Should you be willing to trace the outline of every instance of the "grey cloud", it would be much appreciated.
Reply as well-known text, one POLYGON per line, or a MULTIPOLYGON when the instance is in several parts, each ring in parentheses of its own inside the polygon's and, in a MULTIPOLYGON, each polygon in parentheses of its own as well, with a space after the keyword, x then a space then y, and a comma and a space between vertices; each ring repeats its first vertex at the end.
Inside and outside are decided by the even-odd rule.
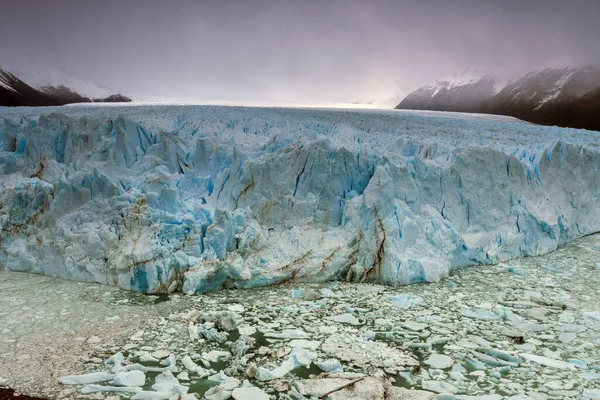
POLYGON ((392 96, 400 89, 410 90, 443 76, 474 67, 500 74, 508 75, 546 66, 600 62, 600 25, 596 20, 600 12, 600 2, 595 0, 562 1, 554 0, 411 0, 401 1, 334 0, 330 1, 256 0, 157 1, 153 0, 56 0, 52 1, 4 0, 0 17, 0 63, 9 65, 22 62, 69 67, 79 74, 124 93, 140 96, 164 96, 169 98, 319 102, 338 102, 360 99, 370 100, 392 96))

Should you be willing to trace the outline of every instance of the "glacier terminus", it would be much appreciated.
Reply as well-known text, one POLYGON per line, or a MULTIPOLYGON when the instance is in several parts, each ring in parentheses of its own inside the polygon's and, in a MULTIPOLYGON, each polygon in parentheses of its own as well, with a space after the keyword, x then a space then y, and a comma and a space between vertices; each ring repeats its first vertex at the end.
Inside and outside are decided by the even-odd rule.
POLYGON ((396 285, 438 281, 456 269, 471 265, 492 264, 517 257, 543 255, 574 239, 600 231, 600 136, 598 132, 532 125, 508 118, 424 112, 197 106, 112 106, 0 109, 0 268, 104 284, 146 293, 201 293, 226 288, 247 288, 288 282, 318 282, 338 280, 396 285))

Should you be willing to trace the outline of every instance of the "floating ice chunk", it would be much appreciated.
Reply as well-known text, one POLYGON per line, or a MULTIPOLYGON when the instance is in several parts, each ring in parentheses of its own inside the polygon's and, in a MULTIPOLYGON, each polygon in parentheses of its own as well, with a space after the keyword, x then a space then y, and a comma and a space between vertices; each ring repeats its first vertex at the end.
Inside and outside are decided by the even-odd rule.
POLYGON ((287 339, 306 339, 310 337, 310 335, 303 331, 298 329, 293 330, 286 330, 279 332, 264 332, 264 336, 268 338, 287 339))
POLYGON ((321 361, 315 362, 318 368, 325 372, 330 373, 342 373, 343 371, 343 367, 339 360, 335 359, 329 359, 321 361))
POLYGON ((232 391, 232 395, 233 399, 238 400, 269 400, 270 398, 268 394, 259 388, 255 387, 246 387, 244 388, 237 388, 232 391))
POLYGON ((554 266, 544 265, 546 266, 542 266, 542 268, 552 273, 557 274, 561 274, 565 272, 566 271, 553 267, 554 266))
POLYGON ((523 358, 529 361, 539 364, 554 368, 570 370, 575 370, 576 368, 575 366, 567 362, 562 361, 543 356, 536 355, 528 353, 520 353, 519 355, 523 358))
POLYGON ((158 359, 162 359, 167 357, 171 354, 169 351, 163 350, 156 350, 151 354, 154 358, 158 359))
POLYGON ((217 322, 217 326, 224 331, 229 332, 233 331, 233 330, 237 329, 237 323, 235 314, 231 312, 224 312, 219 315, 217 322))
POLYGON ((300 348, 294 348, 286 360, 279 366, 270 371, 262 367, 257 368, 256 377, 259 381, 266 381, 281 378, 294 369, 302 366, 309 367, 312 362, 312 360, 316 358, 316 353, 300 348))
MULTIPOLYGON (((462 400, 464 399, 459 399, 455 396, 452 394, 439 394, 432 398, 434 400, 462 400)), ((480 398, 476 399, 479 400, 480 400, 480 398)), ((425 397, 425 396, 426 395, 422 396, 425 397)))
POLYGON ((339 296, 334 292, 334 291, 329 288, 321 288, 319 291, 319 292, 321 296, 326 298, 331 297, 331 298, 339 296))
POLYGON ((144 386, 146 378, 144 372, 136 370, 131 371, 117 373, 114 378, 113 386, 136 386, 140 387, 144 386))
POLYGON ((564 332, 566 333, 561 333, 558 338, 559 341, 563 343, 570 343, 576 339, 577 338, 577 334, 572 332, 564 332))
POLYGON ((342 314, 329 317, 326 317, 326 319, 332 321, 345 324, 353 325, 358 326, 356 325, 361 325, 360 321, 354 315, 350 313, 346 313, 342 314))
POLYGON ((427 324, 420 323, 413 321, 409 321, 402 323, 400 326, 405 329, 416 332, 420 331, 426 328, 427 324))
POLYGON ((174 394, 179 395, 183 395, 188 392, 189 388, 180 384, 176 377, 169 371, 165 371, 159 375, 155 379, 155 383, 152 387, 152 389, 158 392, 162 392, 174 394))
POLYGON ((305 292, 305 290, 303 289, 295 289, 290 291, 290 296, 293 298, 300 299, 304 298, 305 292))
POLYGON ((59 382, 66 385, 74 385, 89 384, 109 381, 114 379, 115 375, 103 372, 97 372, 93 373, 79 375, 75 375, 58 378, 59 382))
POLYGON ((226 375, 223 371, 217 373, 208 377, 208 380, 221 383, 219 385, 224 391, 230 392, 241 385, 241 381, 237 378, 226 375))
POLYGON ((121 352, 118 352, 110 357, 107 361, 107 365, 108 364, 113 366, 111 370, 114 374, 115 373, 125 370, 121 363, 125 360, 125 358, 121 352))
POLYGON ((472 309, 467 309, 461 310, 461 315, 474 319, 493 320, 501 318, 496 314, 489 310, 481 308, 474 308, 472 309))
POLYGON ((106 386, 90 384, 83 387, 80 393, 87 394, 95 393, 112 392, 122 393, 135 394, 141 392, 143 388, 137 387, 122 387, 106 386))
POLYGON ((494 366, 510 366, 514 367, 519 366, 519 362, 514 362, 505 360, 501 358, 496 357, 485 353, 490 353, 495 354, 491 351, 485 352, 473 351, 473 355, 482 362, 489 365, 494 366))
POLYGON ((159 364, 168 367, 175 366, 176 364, 176 359, 175 355, 171 354, 168 357, 162 360, 161 360, 159 364))
POLYGON ((206 391, 203 398, 206 400, 225 400, 230 399, 232 395, 232 391, 230 391, 226 390, 220 386, 216 386, 211 388, 206 391))
POLYGON ((517 275, 528 275, 529 273, 529 271, 523 268, 516 266, 511 266, 507 268, 508 272, 510 272, 517 275))
POLYGON ((181 371, 176 377, 178 380, 183 381, 189 381, 190 379, 189 375, 187 371, 181 371))
POLYGON ((497 305, 493 308, 493 312, 497 314, 502 318, 508 323, 511 325, 517 325, 521 323, 522 323, 522 321, 520 317, 513 313, 511 309, 507 307, 497 305))
POLYGON ((239 334, 242 335, 250 336, 256 333, 256 328, 252 326, 240 326, 238 329, 239 334))
POLYGON ((588 368, 587 364, 583 361, 578 359, 574 359, 572 358, 567 360, 569 363, 574 365, 582 369, 586 369, 588 368))
POLYGON ((168 371, 176 373, 179 372, 177 366, 173 365, 172 365, 165 367, 150 367, 137 363, 133 363, 135 364, 130 364, 125 367, 125 369, 129 371, 136 370, 146 372, 163 372, 168 371))
POLYGON ((582 315, 588 318, 596 320, 596 321, 600 321, 600 311, 598 310, 594 311, 583 312, 582 315))
POLYGON ((582 332, 586 330, 586 327, 580 325, 572 324, 561 324, 559 328, 561 331, 566 332, 574 332, 578 333, 582 332))
POLYGON ((319 341, 314 341, 303 339, 295 339, 290 341, 288 344, 291 347, 296 347, 306 349, 314 350, 318 348, 321 344, 323 342, 319 341))
POLYGON ((342 388, 353 382, 349 379, 335 378, 322 378, 324 379, 304 380, 295 381, 293 384, 297 391, 304 396, 317 397, 322 397, 327 394, 342 388))
POLYGON ((424 380, 421 387, 425 390, 431 391, 437 393, 454 393, 458 392, 458 388, 452 384, 446 382, 440 381, 428 380, 424 380))
POLYGON ((440 369, 444 369, 449 368, 454 364, 454 360, 450 357, 442 354, 431 354, 424 362, 434 368, 440 369))
POLYGON ((154 357, 150 354, 147 352, 145 352, 139 356, 139 360, 142 362, 153 362, 158 363, 159 361, 158 359, 154 357))
POLYGON ((398 295, 388 295, 387 298, 388 302, 400 308, 407 309, 421 305, 424 300, 420 297, 414 297, 408 294, 400 294, 398 295))
POLYGON ((511 366, 519 366, 519 364, 523 362, 520 358, 513 356, 506 352, 500 350, 489 348, 481 347, 476 350, 483 354, 485 354, 494 358, 498 361, 500 365, 511 366))
POLYGON ((196 373, 199 367, 191 358, 189 355, 185 355, 181 360, 184 367, 189 371, 193 373, 196 373))
MULTIPOLYGON (((466 363, 471 369, 478 370, 485 370, 487 369, 486 364, 479 360, 478 360, 471 358, 467 359, 466 363)), ((495 366, 496 364, 496 360, 492 360, 495 366)), ((487 359, 492 359, 491 357, 487 356, 488 357, 490 358, 487 359)), ((486 355, 481 355, 484 356, 486 355)))
POLYGON ((600 380, 600 373, 592 372, 584 372, 582 375, 583 378, 587 380, 600 380))
POLYGON ((515 326, 516 329, 519 330, 527 332, 539 332, 547 330, 551 328, 552 326, 548 324, 525 323, 524 323, 515 326))
POLYGON ((165 392, 145 391, 141 391, 131 397, 131 400, 169 400, 174 395, 170 392, 165 392))
POLYGON ((226 342, 228 338, 228 334, 225 332, 219 332, 216 328, 205 329, 207 328, 197 327, 197 334, 202 336, 209 341, 214 342, 221 344, 226 342))
POLYGON ((220 361, 231 357, 231 353, 227 351, 217 350, 211 350, 211 351, 204 353, 202 353, 201 358, 209 362, 218 362, 220 361))
POLYGON ((230 304, 226 307, 229 311, 237 313, 241 313, 245 312, 245 307, 241 304, 230 304))

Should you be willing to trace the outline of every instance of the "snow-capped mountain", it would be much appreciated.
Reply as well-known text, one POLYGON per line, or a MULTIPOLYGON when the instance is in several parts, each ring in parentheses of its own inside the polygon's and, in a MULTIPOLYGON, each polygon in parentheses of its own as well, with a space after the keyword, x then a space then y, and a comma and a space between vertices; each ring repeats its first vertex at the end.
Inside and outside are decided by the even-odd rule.
POLYGON ((403 99, 396 108, 425 110, 446 111, 462 111, 469 112, 478 104, 491 98, 499 92, 506 83, 496 78, 482 74, 476 71, 467 71, 467 72, 439 80, 432 84, 423 87, 411 93, 403 99))
POLYGON ((10 68, 9 71, 33 87, 43 91, 51 91, 55 88, 65 87, 82 96, 92 99, 96 99, 105 98, 115 94, 114 92, 87 79, 77 76, 74 71, 63 68, 46 68, 42 71, 26 66, 20 66, 17 68, 10 68))
POLYGON ((484 109, 497 110, 505 110, 516 114, 524 112, 539 111, 557 104, 569 102, 580 98, 600 86, 600 66, 589 65, 581 68, 552 68, 531 72, 508 85, 501 91, 488 103, 484 105, 484 109))
POLYGON ((21 73, 13 69, 9 71, 0 67, 0 106, 48 106, 63 105, 73 103, 106 102, 131 102, 130 98, 113 92, 94 83, 77 77, 71 72, 64 70, 48 70, 48 75, 21 69, 21 73))
POLYGON ((473 112, 506 115, 541 124, 592 129, 600 129, 600 107, 599 96, 595 95, 600 86, 600 66, 589 65, 583 67, 551 68, 531 72, 509 83, 503 83, 497 79, 484 76, 458 80, 442 80, 414 91, 395 107, 405 109, 473 112))

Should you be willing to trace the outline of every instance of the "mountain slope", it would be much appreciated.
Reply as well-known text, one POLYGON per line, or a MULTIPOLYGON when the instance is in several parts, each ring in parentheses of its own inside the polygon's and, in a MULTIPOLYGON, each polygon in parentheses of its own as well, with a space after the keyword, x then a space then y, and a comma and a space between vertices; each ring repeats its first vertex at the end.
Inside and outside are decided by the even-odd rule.
POLYGON ((506 85, 495 94, 490 88, 491 78, 482 78, 476 81, 439 89, 432 91, 432 85, 421 88, 408 95, 396 108, 401 109, 435 110, 440 111, 457 111, 506 115, 541 124, 592 129, 597 129, 600 119, 600 109, 595 92, 600 86, 600 66, 589 65, 581 68, 555 68, 532 72, 506 85))
POLYGON ((73 71, 58 67, 45 67, 42 72, 35 67, 37 66, 20 65, 19 67, 10 69, 9 71, 30 85, 44 92, 60 90, 62 88, 67 88, 72 92, 76 93, 82 97, 90 99, 100 99, 108 97, 116 93, 109 89, 99 85, 87 79, 81 78, 73 71))
MULTIPOLYGON (((0 106, 55 106, 76 103, 103 102, 130 102, 131 99, 120 94, 111 93, 108 89, 103 89, 104 91, 93 90, 93 93, 102 94, 102 97, 89 97, 74 89, 63 80, 59 80, 60 84, 50 83, 53 81, 45 81, 46 83, 39 86, 33 83, 29 84, 24 80, 19 78, 17 75, 0 68, 0 106)), ((76 79, 73 87, 86 88, 85 86, 78 85, 76 79)), ((87 85, 89 89, 94 87, 87 85)))
POLYGON ((493 97, 502 85, 502 82, 495 78, 476 73, 466 73, 437 81, 433 84, 425 86, 411 93, 401 101, 396 108, 441 111, 450 111, 469 112, 483 102, 493 97))
POLYGON ((547 125, 554 125, 595 130, 600 131, 600 87, 587 93, 581 97, 567 102, 549 104, 536 112, 536 122, 547 125))
POLYGON ((0 69, 0 106, 53 106, 67 104, 61 102, 58 98, 38 90, 28 85, 12 74, 4 70, 0 69))

